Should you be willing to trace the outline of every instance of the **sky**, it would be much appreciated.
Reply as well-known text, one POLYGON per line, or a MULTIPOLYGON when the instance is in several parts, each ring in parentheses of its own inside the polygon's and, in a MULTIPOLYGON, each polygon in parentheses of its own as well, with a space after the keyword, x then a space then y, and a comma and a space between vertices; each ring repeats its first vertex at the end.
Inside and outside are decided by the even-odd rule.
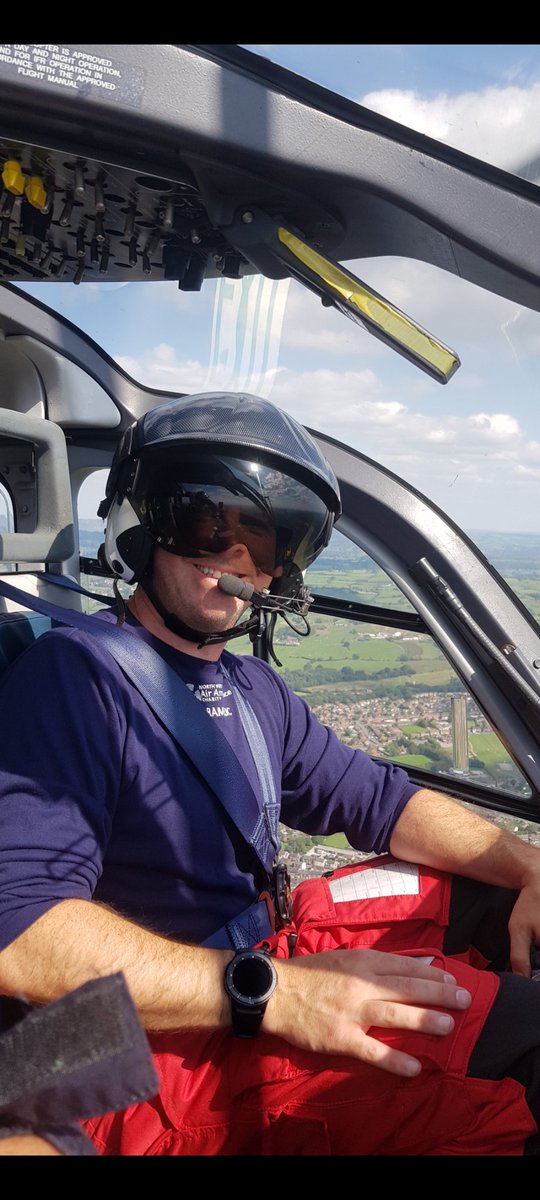
MULTIPOLYGON (((292 281, 272 293, 271 352, 248 377, 238 372, 217 370, 216 313, 220 314, 222 337, 236 300, 211 280, 197 296, 179 291, 174 283, 152 284, 152 306, 148 307, 147 285, 91 285, 59 288, 63 312, 97 338, 131 375, 154 387, 185 391, 241 386, 269 397, 304 423, 349 444, 381 462, 423 492, 467 530, 540 532, 540 408, 538 404, 538 359, 540 351, 540 316, 414 259, 371 259, 347 265, 360 277, 460 354, 461 368, 444 388, 336 311, 323 308, 317 298, 292 281)), ((245 47, 387 116, 534 181, 540 181, 540 45, 299 45, 251 44, 245 47)), ((81 516, 94 516, 104 488, 99 484, 86 484, 79 507, 81 516)), ((50 305, 50 288, 29 288, 50 305)))

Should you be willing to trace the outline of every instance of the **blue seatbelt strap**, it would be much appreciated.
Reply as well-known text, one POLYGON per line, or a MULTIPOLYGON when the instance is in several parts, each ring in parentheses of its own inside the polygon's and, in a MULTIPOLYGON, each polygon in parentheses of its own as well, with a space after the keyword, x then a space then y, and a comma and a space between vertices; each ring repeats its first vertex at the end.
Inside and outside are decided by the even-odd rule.
MULTIPOLYGON (((52 604, 14 587, 6 582, 5 577, 0 580, 0 594, 61 624, 76 627, 97 637, 112 655, 125 674, 140 692, 162 724, 191 759, 256 855, 265 873, 269 878, 279 842, 277 835, 277 814, 279 807, 269 780, 271 773, 266 745, 255 715, 234 685, 234 696, 240 699, 239 712, 244 722, 248 707, 252 720, 246 732, 249 742, 257 729, 257 748, 251 746, 260 779, 260 762, 264 761, 263 811, 241 766, 224 736, 177 674, 154 649, 124 627, 111 626, 95 617, 52 604), (265 816, 265 804, 271 810, 265 816)), ((235 925, 242 946, 254 943, 243 939, 262 926, 265 908, 267 915, 266 927, 261 937, 269 933, 268 911, 264 902, 258 901, 230 924, 234 935, 235 925), (249 915, 251 909, 258 910, 252 921, 249 915)), ((76 584, 73 590, 82 591, 76 584)), ((211 939, 207 944, 217 944, 211 939)))
POLYGON ((255 713, 240 690, 235 684, 225 666, 222 664, 223 673, 231 687, 244 728, 260 784, 263 801, 263 805, 258 824, 252 835, 252 845, 260 857, 269 840, 273 847, 274 857, 278 853, 280 845, 278 824, 279 826, 280 804, 276 795, 274 779, 266 742, 255 713))
POLYGON ((37 579, 85 596, 86 597, 100 602, 105 606, 111 608, 115 606, 117 602, 115 597, 103 593, 91 592, 87 589, 68 576, 64 576, 44 571, 36 571, 31 574, 37 579))
POLYGON ((259 899, 246 908, 241 914, 223 926, 201 944, 206 947, 215 948, 242 949, 251 947, 271 936, 275 932, 274 921, 270 914, 268 903, 263 899, 259 899))

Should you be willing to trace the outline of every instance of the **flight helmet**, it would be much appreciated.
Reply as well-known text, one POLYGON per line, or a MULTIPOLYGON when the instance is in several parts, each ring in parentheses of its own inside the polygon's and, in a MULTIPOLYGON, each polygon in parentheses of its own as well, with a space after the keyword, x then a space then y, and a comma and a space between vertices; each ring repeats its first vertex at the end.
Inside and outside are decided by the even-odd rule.
POLYGON ((130 584, 140 581, 154 603, 150 582, 153 550, 158 546, 173 554, 192 559, 211 557, 240 542, 245 544, 256 566, 272 578, 270 593, 292 596, 303 588, 303 573, 328 543, 341 507, 338 484, 333 471, 312 436, 298 422, 266 399, 243 393, 212 392, 173 399, 149 411, 126 430, 115 453, 99 515, 106 519, 105 541, 99 555, 116 577, 130 584))

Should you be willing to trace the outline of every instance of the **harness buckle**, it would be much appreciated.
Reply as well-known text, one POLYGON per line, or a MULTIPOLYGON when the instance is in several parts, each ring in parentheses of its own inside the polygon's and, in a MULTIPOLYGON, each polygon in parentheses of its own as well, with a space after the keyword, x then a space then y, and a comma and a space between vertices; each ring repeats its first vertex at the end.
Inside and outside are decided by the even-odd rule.
POLYGON ((292 920, 292 894, 290 876, 286 864, 282 861, 275 863, 272 870, 271 889, 275 910, 276 930, 290 925, 292 920))

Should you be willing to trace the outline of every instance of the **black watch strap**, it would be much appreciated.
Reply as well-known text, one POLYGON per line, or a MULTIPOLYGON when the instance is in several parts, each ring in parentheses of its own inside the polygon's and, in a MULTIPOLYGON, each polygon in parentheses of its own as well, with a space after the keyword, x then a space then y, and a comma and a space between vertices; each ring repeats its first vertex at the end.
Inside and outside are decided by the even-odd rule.
POLYGON ((266 1008, 266 1003, 253 1007, 249 1007, 231 999, 232 1021, 232 1032, 236 1037, 251 1038, 256 1037, 263 1019, 266 1008))
POLYGON ((268 1002, 277 984, 277 972, 269 955, 264 951, 251 948, 237 951, 226 967, 224 979, 225 989, 231 1001, 232 1027, 233 1034, 238 1037, 251 1038, 255 1037, 261 1025, 268 1002))

